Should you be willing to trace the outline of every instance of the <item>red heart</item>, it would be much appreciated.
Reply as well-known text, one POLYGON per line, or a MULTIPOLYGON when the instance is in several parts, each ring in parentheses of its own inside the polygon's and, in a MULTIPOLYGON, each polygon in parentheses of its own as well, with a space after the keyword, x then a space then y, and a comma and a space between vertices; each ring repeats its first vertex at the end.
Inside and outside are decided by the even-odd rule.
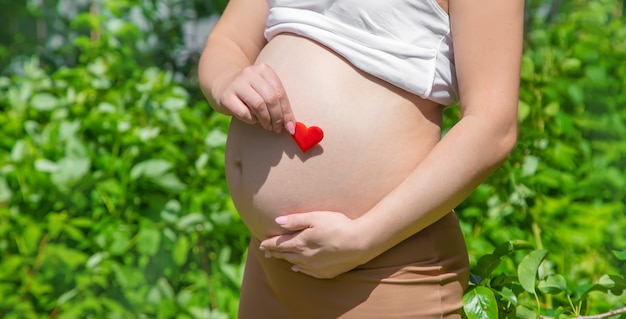
POLYGON ((323 133, 322 129, 316 126, 312 126, 307 129, 306 125, 300 122, 296 122, 295 132, 292 136, 303 152, 307 151, 311 148, 319 143, 323 138, 323 133))

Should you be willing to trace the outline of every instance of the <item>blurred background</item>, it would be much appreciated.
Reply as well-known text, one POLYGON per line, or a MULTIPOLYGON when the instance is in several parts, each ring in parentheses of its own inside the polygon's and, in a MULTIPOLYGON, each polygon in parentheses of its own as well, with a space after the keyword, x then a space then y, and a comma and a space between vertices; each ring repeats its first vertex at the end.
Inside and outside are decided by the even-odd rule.
MULTIPOLYGON (((0 318, 236 318, 238 296, 248 235, 227 195, 222 162, 229 118, 212 112, 199 91, 196 68, 206 37, 228 0, 0 0, 0 239, 0 318)), ((518 144, 510 159, 457 210, 468 244, 473 270, 472 287, 486 287, 495 298, 493 305, 501 318, 549 317, 566 318, 606 312, 626 306, 626 126, 626 0, 527 0, 518 144), (532 251, 545 251, 530 290, 519 266, 532 251)), ((447 109, 447 128, 458 119, 458 108, 447 109)))

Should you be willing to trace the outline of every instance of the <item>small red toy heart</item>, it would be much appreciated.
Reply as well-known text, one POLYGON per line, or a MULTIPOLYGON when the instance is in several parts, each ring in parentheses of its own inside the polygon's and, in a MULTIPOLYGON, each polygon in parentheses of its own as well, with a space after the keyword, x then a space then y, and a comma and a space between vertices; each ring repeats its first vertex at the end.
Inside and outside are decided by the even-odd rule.
POLYGON ((296 122, 295 128, 295 132, 292 136, 303 152, 307 151, 311 148, 319 143, 323 138, 323 133, 322 129, 316 126, 312 126, 307 128, 306 125, 300 122, 296 122))

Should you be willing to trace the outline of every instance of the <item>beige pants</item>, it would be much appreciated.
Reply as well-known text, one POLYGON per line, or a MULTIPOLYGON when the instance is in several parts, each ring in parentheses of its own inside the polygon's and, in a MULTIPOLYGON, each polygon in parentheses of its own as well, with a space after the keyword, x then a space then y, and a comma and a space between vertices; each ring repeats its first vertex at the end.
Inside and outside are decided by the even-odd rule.
POLYGON ((411 318, 425 319, 460 318, 461 299, 468 282, 469 268, 465 244, 455 213, 450 213, 439 221, 362 266, 332 279, 318 279, 290 270, 291 265, 282 260, 272 258, 267 259, 259 249, 259 241, 252 238, 247 259, 239 309, 239 319, 311 319, 352 318, 358 319, 411 318))

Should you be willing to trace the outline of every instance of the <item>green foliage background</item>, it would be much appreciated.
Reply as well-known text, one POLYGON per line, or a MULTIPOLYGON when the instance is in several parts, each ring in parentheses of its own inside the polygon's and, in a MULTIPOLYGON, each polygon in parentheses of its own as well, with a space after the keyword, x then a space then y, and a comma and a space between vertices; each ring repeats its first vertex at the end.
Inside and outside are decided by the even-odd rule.
MULTIPOLYGON (((199 92, 194 71, 200 49, 186 38, 185 28, 192 22, 222 11, 226 1, 87 1, 0 1, 0 17, 9 27, 0 30, 0 235, 0 318, 85 318, 90 317, 235 318, 242 267, 248 236, 228 197, 223 174, 223 157, 228 119, 212 112, 199 92)), ((520 139, 510 159, 458 209, 473 265, 472 288, 466 296, 466 315, 471 318, 536 318, 538 313, 557 319, 604 312, 626 306, 623 277, 626 272, 626 107, 626 27, 622 2, 615 0, 534 1, 527 1, 527 17, 520 100, 520 139)), ((455 108, 448 109, 448 127, 459 117, 455 108)))

